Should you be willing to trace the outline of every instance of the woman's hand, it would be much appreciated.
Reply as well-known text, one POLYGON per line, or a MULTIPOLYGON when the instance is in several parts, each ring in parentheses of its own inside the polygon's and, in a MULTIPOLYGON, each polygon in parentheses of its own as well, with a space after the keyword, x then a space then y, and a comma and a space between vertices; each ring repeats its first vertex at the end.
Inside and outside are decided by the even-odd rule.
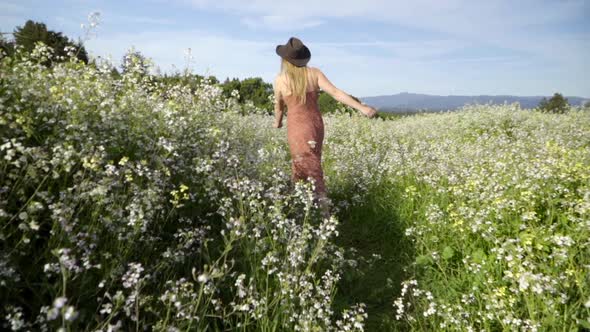
POLYGON ((364 115, 370 118, 372 118, 377 114, 377 110, 374 108, 370 106, 366 106, 365 104, 365 106, 362 112, 363 112, 364 115))

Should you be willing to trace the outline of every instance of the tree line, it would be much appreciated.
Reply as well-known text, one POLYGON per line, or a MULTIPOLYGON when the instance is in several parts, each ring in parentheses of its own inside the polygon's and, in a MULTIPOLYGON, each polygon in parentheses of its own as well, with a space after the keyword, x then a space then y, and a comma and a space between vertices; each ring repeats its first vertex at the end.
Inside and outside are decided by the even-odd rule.
POLYGON ((65 59, 68 55, 66 50, 68 47, 72 49, 79 60, 87 64, 89 61, 88 54, 81 41, 75 41, 71 39, 59 32, 48 30, 46 24, 29 20, 22 26, 16 27, 12 34, 14 38, 10 40, 4 36, 9 34, 0 35, 0 49, 9 56, 13 55, 17 46, 22 47, 25 51, 30 52, 34 50, 36 42, 41 42, 53 48, 56 56, 56 60, 65 59))

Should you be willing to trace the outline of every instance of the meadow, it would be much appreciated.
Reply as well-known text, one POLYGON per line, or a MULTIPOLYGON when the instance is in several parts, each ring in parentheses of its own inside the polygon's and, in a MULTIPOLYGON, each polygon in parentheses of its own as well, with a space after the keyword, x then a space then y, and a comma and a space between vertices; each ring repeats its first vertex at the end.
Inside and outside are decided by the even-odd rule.
POLYGON ((332 218, 323 219, 311 197, 311 184, 290 182, 290 162, 285 129, 272 128, 273 118, 252 107, 222 96, 220 88, 204 80, 197 88, 159 85, 133 66, 119 79, 113 78, 109 62, 86 65, 74 59, 47 66, 54 59, 50 47, 38 47, 31 55, 20 53, 0 60, 0 327, 15 331, 222 331, 573 331, 590 328, 590 110, 572 107, 566 114, 550 114, 520 109, 518 105, 473 105, 456 112, 418 115, 388 120, 334 114, 324 116, 326 131, 323 161, 327 185, 334 205, 332 218))

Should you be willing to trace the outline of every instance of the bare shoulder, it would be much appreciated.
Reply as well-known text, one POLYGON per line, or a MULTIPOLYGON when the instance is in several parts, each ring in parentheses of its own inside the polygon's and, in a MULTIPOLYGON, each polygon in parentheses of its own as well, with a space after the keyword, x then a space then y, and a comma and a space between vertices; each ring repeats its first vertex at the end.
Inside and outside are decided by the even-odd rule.
POLYGON ((314 68, 311 68, 313 73, 313 78, 314 82, 317 82, 317 85, 320 86, 326 81, 328 80, 322 70, 316 67, 312 67, 314 68))
POLYGON ((308 67, 309 71, 311 72, 313 76, 317 78, 319 75, 323 75, 322 71, 319 68, 315 67, 308 67))
POLYGON ((330 94, 334 94, 338 92, 338 89, 334 86, 323 72, 318 68, 314 68, 315 76, 315 81, 320 89, 329 93, 330 94))
POLYGON ((319 68, 315 67, 308 67, 308 76, 311 78, 309 78, 313 84, 313 85, 317 91, 319 88, 319 80, 321 76, 323 74, 319 68))

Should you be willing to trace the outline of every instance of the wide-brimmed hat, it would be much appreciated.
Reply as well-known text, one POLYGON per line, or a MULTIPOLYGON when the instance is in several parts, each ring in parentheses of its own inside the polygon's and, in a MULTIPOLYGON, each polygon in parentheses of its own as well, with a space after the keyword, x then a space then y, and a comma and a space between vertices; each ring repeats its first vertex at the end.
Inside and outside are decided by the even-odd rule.
POLYGON ((304 67, 309 61, 311 57, 311 53, 307 46, 305 46, 301 40, 295 37, 291 37, 285 45, 277 45, 276 49, 276 53, 287 61, 294 65, 298 67, 304 67))

